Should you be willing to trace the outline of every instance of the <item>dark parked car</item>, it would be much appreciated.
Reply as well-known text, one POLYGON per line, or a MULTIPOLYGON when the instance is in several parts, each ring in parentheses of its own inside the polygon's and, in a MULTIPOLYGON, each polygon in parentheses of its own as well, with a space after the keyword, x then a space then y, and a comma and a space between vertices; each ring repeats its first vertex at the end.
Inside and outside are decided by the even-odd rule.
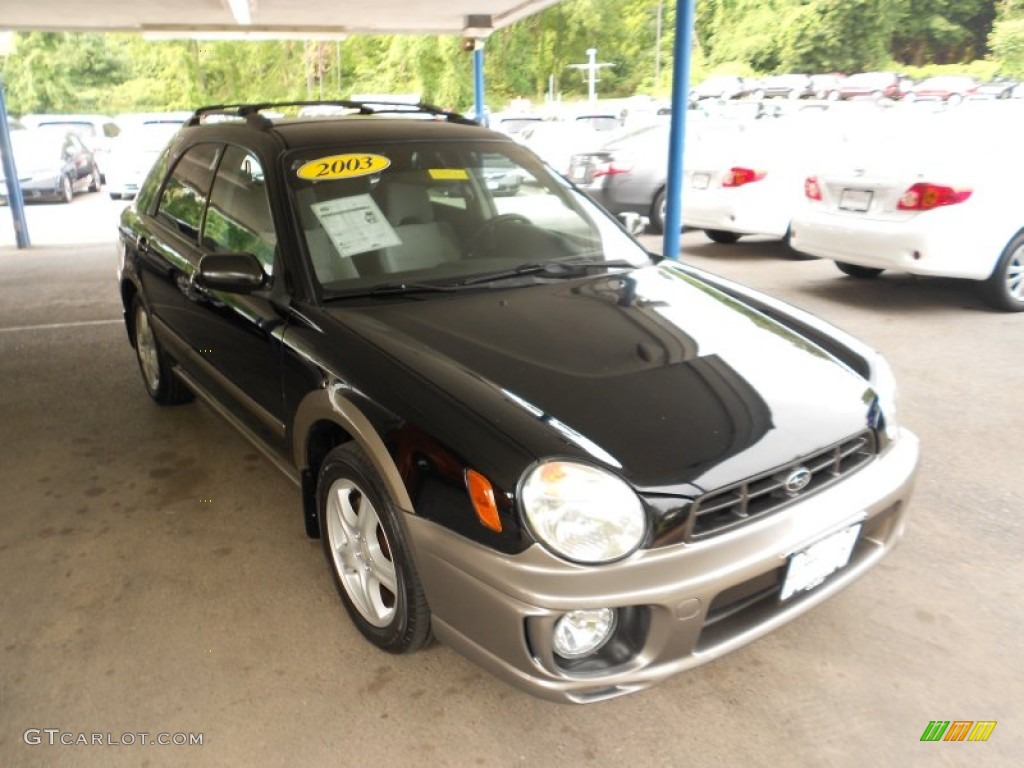
MULTIPOLYGON (((71 202, 76 191, 98 191, 100 187, 100 173, 93 156, 76 134, 49 130, 27 129, 10 132, 10 139, 22 194, 26 200, 52 200, 67 203, 71 202)), ((6 189, 3 166, 0 164, 0 200, 6 201, 6 189)))
POLYGON ((716 75, 706 79, 690 90, 690 100, 698 101, 704 99, 719 99, 726 100, 740 98, 752 94, 759 85, 758 81, 733 75, 716 75))
MULTIPOLYGON (((394 653, 416 650, 433 636, 523 689, 557 701, 588 702, 636 691, 749 642, 833 595, 877 563, 901 535, 918 456, 917 439, 896 424, 892 375, 878 354, 815 318, 737 285, 646 253, 614 220, 511 139, 435 108, 349 104, 357 116, 267 119, 258 106, 200 109, 162 155, 120 223, 120 287, 128 333, 149 395, 159 404, 181 403, 196 395, 243 433, 298 485, 305 532, 320 539, 341 600, 359 631, 376 646, 394 653), (488 170, 516 166, 522 182, 514 195, 494 197, 488 170), (414 110, 438 119, 375 119, 373 112, 414 110)), ((241 474, 220 478, 222 494, 244 480, 241 474)))
POLYGON ((752 95, 756 98, 780 98, 797 99, 808 98, 815 95, 815 88, 810 76, 801 74, 780 74, 764 78, 752 95))
MULTIPOLYGON (((120 126, 110 116, 95 114, 31 114, 23 117, 22 121, 27 127, 74 133, 80 138, 93 154, 97 165, 102 167, 112 140, 120 134, 120 126)), ((101 170, 101 182, 106 183, 105 176, 101 170)))

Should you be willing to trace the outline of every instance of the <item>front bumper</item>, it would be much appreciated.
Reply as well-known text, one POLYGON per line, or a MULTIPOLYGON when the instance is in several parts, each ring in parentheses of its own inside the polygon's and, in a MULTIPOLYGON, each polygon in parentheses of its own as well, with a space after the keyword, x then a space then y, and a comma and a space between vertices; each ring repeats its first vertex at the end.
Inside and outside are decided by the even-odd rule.
POLYGON ((647 688, 673 675, 723 655, 775 629, 841 590, 879 562, 903 533, 919 455, 918 441, 912 433, 906 431, 870 464, 840 482, 753 524, 702 542, 641 551, 623 561, 601 567, 581 567, 559 560, 538 545, 517 556, 503 555, 465 539, 437 525, 410 515, 407 519, 437 638, 498 676, 532 694, 555 701, 581 703, 610 698, 647 688), (571 668, 556 658, 550 643, 554 624, 566 610, 614 607, 634 626, 623 628, 613 663, 571 668), (849 562, 818 586, 784 601, 778 598, 789 555, 859 520, 864 521, 849 562))

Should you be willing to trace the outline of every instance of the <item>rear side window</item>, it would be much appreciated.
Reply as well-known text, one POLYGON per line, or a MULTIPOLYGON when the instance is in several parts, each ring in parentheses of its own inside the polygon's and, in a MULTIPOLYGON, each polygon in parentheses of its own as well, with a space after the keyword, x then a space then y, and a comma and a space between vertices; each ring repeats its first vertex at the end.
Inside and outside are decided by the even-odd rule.
POLYGON ((273 260, 277 241, 262 168, 256 156, 238 147, 230 146, 226 150, 215 178, 205 221, 202 243, 204 249, 213 251, 245 252, 255 255, 269 276, 272 272, 273 260))
POLYGON ((181 157, 164 186, 156 213, 158 219, 192 242, 198 243, 202 219, 221 146, 217 144, 200 144, 191 148, 181 157))

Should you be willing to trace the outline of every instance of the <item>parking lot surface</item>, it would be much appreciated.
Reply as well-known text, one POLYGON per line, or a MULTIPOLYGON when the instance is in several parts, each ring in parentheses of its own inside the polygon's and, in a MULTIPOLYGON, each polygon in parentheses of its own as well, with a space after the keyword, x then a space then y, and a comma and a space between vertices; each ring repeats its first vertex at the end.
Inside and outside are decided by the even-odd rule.
MULTIPOLYGON (((781 244, 752 238, 733 245, 713 245, 699 232, 684 233, 681 260, 772 293, 833 322, 884 352, 900 382, 900 419, 922 438, 923 461, 906 538, 889 559, 836 598, 749 647, 643 693, 581 708, 546 703, 508 687, 439 644, 412 656, 387 656, 363 641, 341 609, 318 543, 304 538, 296 489, 204 405, 157 409, 146 396, 119 316, 113 243, 118 202, 87 194, 67 206, 29 206, 34 248, 16 251, 6 209, 0 233, 0 483, 4 490, 0 531, 0 765, 427 765, 1004 766, 1019 763, 1024 727, 1021 483, 1024 371, 1018 360, 1024 316, 990 312, 966 282, 887 275, 869 283, 842 276, 830 261, 792 261, 781 244), (987 743, 920 742, 932 720, 997 721, 987 743), (99 733, 116 744, 49 745, 45 728, 76 736, 99 733), (140 745, 142 734, 202 734, 202 745, 140 745)), ((661 249, 660 238, 644 237, 650 249, 661 249)))

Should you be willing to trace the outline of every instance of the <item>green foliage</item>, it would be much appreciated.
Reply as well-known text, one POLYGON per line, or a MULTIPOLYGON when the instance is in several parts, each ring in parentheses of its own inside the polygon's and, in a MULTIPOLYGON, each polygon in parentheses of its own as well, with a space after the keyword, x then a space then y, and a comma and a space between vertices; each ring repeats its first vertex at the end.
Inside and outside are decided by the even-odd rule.
POLYGON ((781 62, 783 70, 803 72, 854 72, 878 69, 889 57, 889 48, 894 28, 893 3, 889 0, 812 0, 791 11, 783 35, 781 62))
POLYGON ((996 23, 989 39, 990 44, 993 54, 997 60, 1001 62, 1000 73, 1024 78, 1024 15, 1017 18, 1006 18, 996 23))
POLYGON ((891 49, 895 58, 911 65, 956 63, 982 57, 986 54, 987 36, 995 17, 996 5, 992 0, 904 0, 899 5, 891 49))
MULTIPOLYGON (((473 101, 473 57, 462 52, 456 36, 358 36, 343 41, 211 42, 180 41, 150 42, 131 34, 85 35, 58 33, 18 33, 14 50, 2 64, 10 112, 91 111, 110 113, 138 110, 188 109, 204 104, 262 100, 292 100, 347 97, 355 93, 418 93, 427 101, 466 111, 473 101)), ((972 73, 995 71, 1024 75, 1024 0, 698 0, 691 72, 693 83, 715 73, 750 75, 790 71, 818 72, 921 68, 944 65, 972 73)), ((601 69, 597 89, 603 99, 643 93, 664 97, 670 94, 676 3, 663 0, 565 0, 492 35, 485 44, 485 77, 488 103, 497 110, 516 97, 542 102, 552 85, 556 97, 570 101, 587 97, 587 73, 572 66, 587 63, 587 49, 596 48, 598 61, 615 65, 601 69)))

